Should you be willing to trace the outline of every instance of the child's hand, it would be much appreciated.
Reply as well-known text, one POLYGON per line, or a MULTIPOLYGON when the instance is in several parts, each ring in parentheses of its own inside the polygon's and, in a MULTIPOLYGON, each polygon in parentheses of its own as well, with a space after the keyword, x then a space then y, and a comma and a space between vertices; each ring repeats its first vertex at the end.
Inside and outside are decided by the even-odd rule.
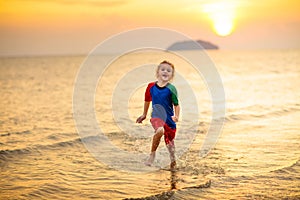
POLYGON ((146 117, 145 115, 141 115, 141 116, 137 118, 136 123, 142 123, 143 120, 147 118, 146 117))
POLYGON ((178 117, 174 116, 171 117, 174 122, 178 122, 178 117))

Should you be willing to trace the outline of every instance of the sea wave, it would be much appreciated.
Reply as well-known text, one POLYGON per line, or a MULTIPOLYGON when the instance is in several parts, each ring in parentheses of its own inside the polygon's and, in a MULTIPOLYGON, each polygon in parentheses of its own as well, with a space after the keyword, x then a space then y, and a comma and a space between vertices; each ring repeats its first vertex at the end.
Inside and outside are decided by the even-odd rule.
POLYGON ((60 149, 64 148, 81 144, 81 141, 84 140, 91 140, 96 136, 89 136, 87 137, 82 139, 80 138, 74 138, 69 140, 56 142, 54 143, 42 144, 38 144, 21 148, 11 149, 4 150, 0 150, 0 161, 3 160, 5 160, 11 158, 15 156, 19 156, 21 155, 35 153, 39 153, 44 150, 51 150, 60 149))
POLYGON ((288 174, 293 173, 294 173, 298 175, 298 180, 300 177, 298 173, 299 173, 300 167, 300 157, 299 159, 294 162, 293 162, 288 166, 282 167, 282 168, 271 171, 272 172, 279 174, 290 173, 288 174))
POLYGON ((247 113, 243 113, 243 110, 245 109, 240 109, 239 111, 235 111, 225 117, 225 122, 248 121, 247 120, 255 119, 259 119, 269 117, 274 117, 278 116, 287 115, 293 112, 297 112, 300 111, 300 104, 289 104, 291 105, 287 105, 284 107, 268 107, 258 106, 255 108, 252 106, 247 108, 247 113))
POLYGON ((33 133, 29 130, 23 130, 25 131, 20 131, 12 132, 4 133, 0 134, 0 137, 4 137, 14 135, 18 135, 29 134, 33 133))
MULTIPOLYGON (((161 200, 178 199, 186 199, 183 197, 184 198, 179 197, 182 195, 178 194, 178 191, 182 191, 184 194, 184 192, 189 193, 188 191, 191 189, 199 189, 210 188, 211 186, 211 180, 209 180, 204 183, 197 185, 196 185, 185 187, 179 190, 173 190, 167 191, 157 194, 145 197, 133 198, 126 198, 123 200, 161 200)), ((188 196, 191 197, 191 194, 188 196)))

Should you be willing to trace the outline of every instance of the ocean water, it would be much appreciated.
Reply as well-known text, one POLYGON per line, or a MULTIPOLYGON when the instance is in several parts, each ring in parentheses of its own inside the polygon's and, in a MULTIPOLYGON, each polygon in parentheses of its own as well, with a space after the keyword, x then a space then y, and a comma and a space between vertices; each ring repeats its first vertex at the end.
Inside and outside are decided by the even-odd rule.
MULTIPOLYGON (((195 71, 188 62, 174 54, 150 51, 134 53, 119 57, 103 72, 97 82, 95 90, 91 91, 94 95, 93 110, 84 110, 83 114, 85 121, 76 121, 73 108, 75 88, 79 71, 86 58, 85 56, 0 58, 0 65, 0 191, 0 199, 230 199, 300 199, 300 71, 300 50, 240 51, 211 50, 206 52, 221 78, 225 93, 224 100, 211 98, 211 92, 208 88, 215 80, 209 80, 195 71), (142 125, 135 124, 135 120, 143 111, 143 95, 147 82, 155 79, 154 63, 158 63, 165 59, 172 61, 175 65, 177 73, 173 82, 177 87, 182 108, 182 118, 179 123, 175 143, 178 148, 186 147, 183 152, 177 152, 177 170, 170 170, 168 166, 158 162, 151 168, 142 165, 150 149, 153 130, 147 118, 142 125), (207 156, 200 158, 199 153, 205 137, 212 125, 212 114, 219 111, 212 108, 216 104, 225 106, 224 124, 217 141, 207 156), (104 152, 92 151, 87 144, 95 145, 98 150, 106 147, 104 143, 97 146, 100 136, 98 131, 89 126, 90 115, 95 115, 103 134, 110 140, 111 144, 131 155, 146 155, 137 159, 113 159, 114 152, 104 152), (144 68, 150 71, 134 71, 134 66, 141 66, 148 63, 152 64, 144 68), (128 165, 136 166, 140 160, 139 171, 132 170, 128 165), (80 130, 88 130, 86 135, 79 134, 80 130), (123 169, 117 168, 121 164, 127 163, 123 169)), ((98 55, 96 69, 108 55, 98 55)), ((183 53, 196 57, 204 52, 192 51, 183 53)), ((84 80, 89 81, 95 71, 91 70, 84 80)), ((166 151, 162 140, 158 152, 166 151)), ((79 90, 86 91, 84 86, 79 90)))

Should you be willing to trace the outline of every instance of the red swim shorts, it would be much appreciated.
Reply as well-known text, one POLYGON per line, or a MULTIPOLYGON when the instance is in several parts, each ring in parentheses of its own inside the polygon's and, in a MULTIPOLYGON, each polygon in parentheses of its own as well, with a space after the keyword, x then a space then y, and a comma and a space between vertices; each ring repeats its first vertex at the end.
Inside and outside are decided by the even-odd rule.
POLYGON ((156 131, 159 127, 163 127, 164 129, 164 139, 166 144, 169 144, 170 143, 174 145, 174 140, 176 131, 176 127, 175 129, 170 128, 162 119, 158 118, 151 118, 150 121, 152 125, 155 130, 156 131))

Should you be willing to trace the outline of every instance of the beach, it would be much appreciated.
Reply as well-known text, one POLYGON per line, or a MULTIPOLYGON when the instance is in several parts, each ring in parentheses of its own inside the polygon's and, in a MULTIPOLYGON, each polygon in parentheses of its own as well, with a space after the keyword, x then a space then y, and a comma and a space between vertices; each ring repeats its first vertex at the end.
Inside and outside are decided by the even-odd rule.
MULTIPOLYGON (((179 128, 175 141, 176 146, 188 148, 183 152, 177 153, 177 170, 170 170, 168 166, 162 166, 158 163, 150 170, 143 165, 138 173, 132 170, 115 168, 119 160, 110 159, 110 164, 101 159, 87 148, 87 143, 92 144, 101 137, 89 127, 87 136, 83 137, 78 131, 86 125, 79 124, 74 120, 73 99, 74 88, 80 68, 87 56, 0 57, 0 169, 0 199, 220 199, 300 199, 300 129, 299 125, 300 113, 300 50, 253 50, 243 51, 207 50, 207 55, 214 64, 221 78, 225 94, 225 101, 220 103, 226 106, 223 126, 215 145, 205 157, 200 157, 199 152, 205 137, 211 125, 212 109, 213 100, 204 80, 175 55, 147 51, 121 57, 103 74, 95 93, 95 115, 103 132, 113 144, 126 152, 147 154, 150 150, 151 138, 153 131, 148 118, 143 125, 136 125, 135 120, 142 112, 144 89, 148 80, 155 80, 155 74, 146 73, 147 77, 143 86, 138 85, 134 93, 130 93, 130 89, 121 89, 121 100, 128 99, 128 107, 114 107, 108 102, 112 100, 117 83, 135 66, 145 63, 157 63, 164 59, 172 60, 178 68, 178 76, 175 76, 174 86, 177 82, 179 97, 183 102, 191 98, 185 90, 186 85, 175 81, 183 77, 195 93, 198 108, 196 121, 188 123, 179 122, 179 128), (112 113, 114 109, 118 112, 125 108, 129 117, 120 116, 114 121, 112 113), (186 147, 179 135, 193 135, 192 142, 186 147), (121 126, 130 126, 132 132, 120 130, 121 126)), ((162 140, 158 151, 162 152, 166 149, 162 140)), ((186 108, 192 110, 195 105, 186 104, 186 108)), ((197 56, 197 51, 186 52, 197 56)), ((127 165, 136 164, 129 159, 127 165)), ((185 113, 187 117, 196 113, 185 113)), ((99 55, 99 61, 106 55, 99 55)), ((92 112, 86 111, 87 116, 92 112)))

